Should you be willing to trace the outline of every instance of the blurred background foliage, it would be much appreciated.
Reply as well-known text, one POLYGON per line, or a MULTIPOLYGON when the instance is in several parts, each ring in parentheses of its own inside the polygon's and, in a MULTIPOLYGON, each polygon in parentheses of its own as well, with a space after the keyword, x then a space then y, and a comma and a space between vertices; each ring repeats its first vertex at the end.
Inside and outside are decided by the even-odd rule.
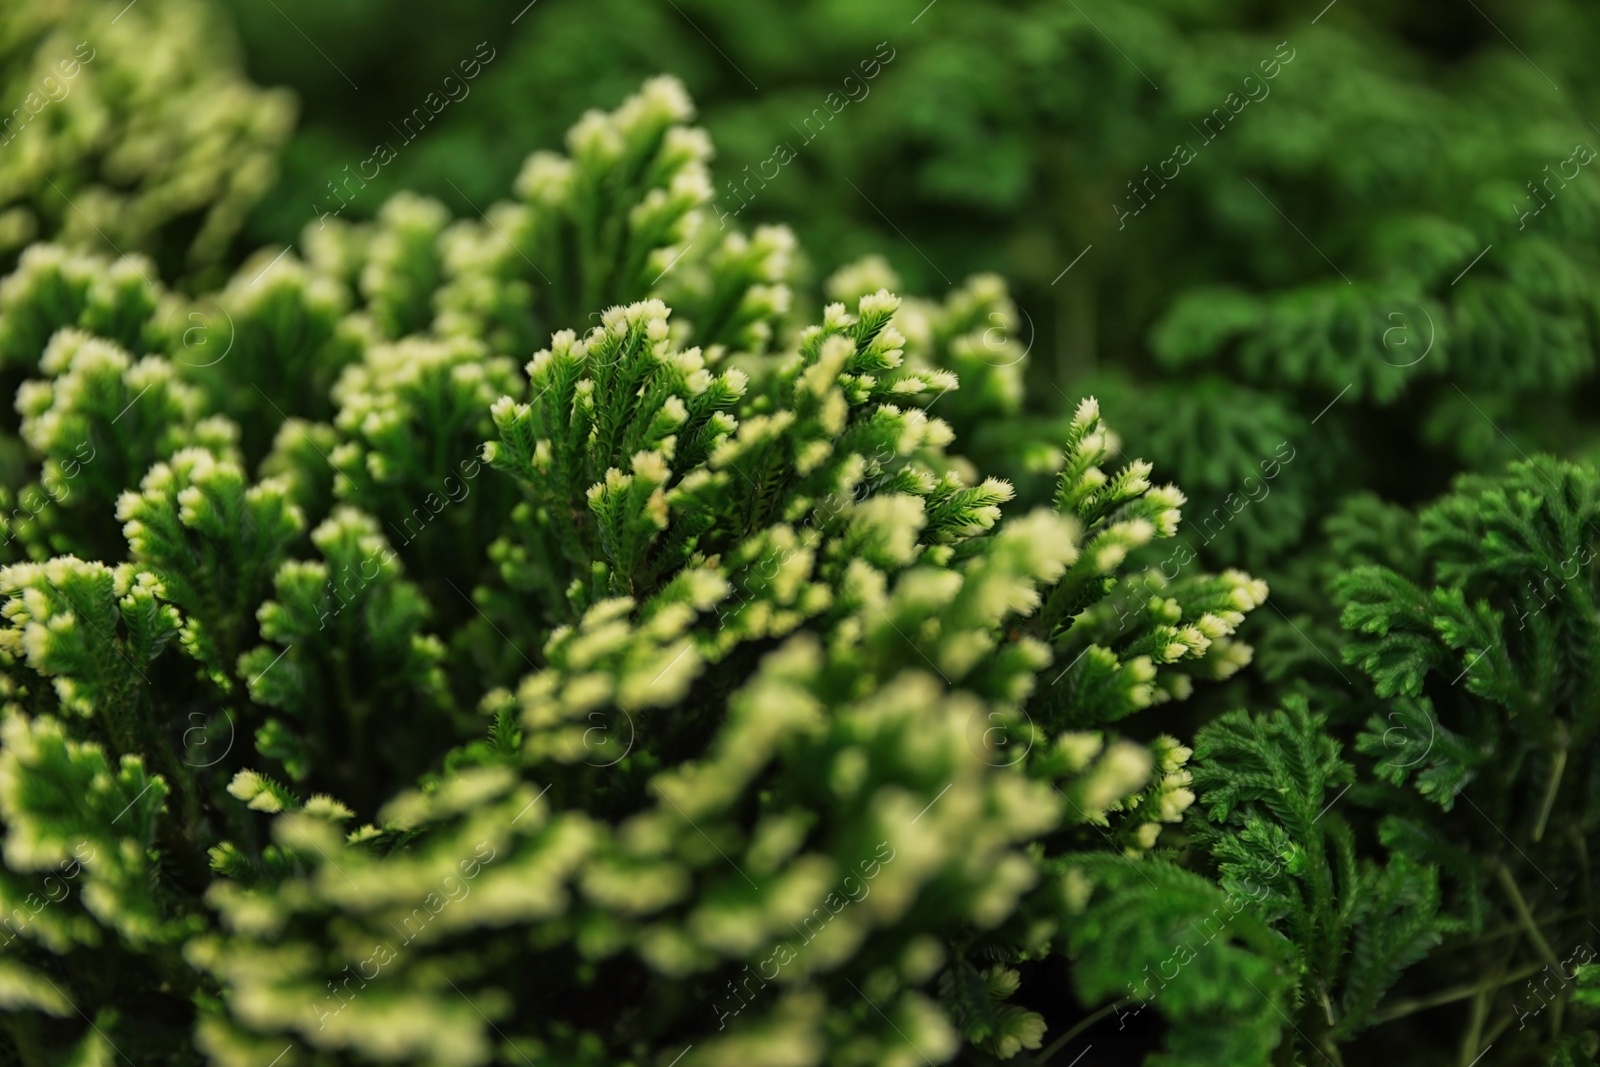
POLYGON ((50 238, 91 247, 98 252, 144 251, 154 256, 163 274, 205 284, 226 276, 222 265, 248 215, 275 180, 277 156, 293 129, 296 111, 290 90, 257 88, 244 76, 228 16, 206 0, 169 0, 120 7, 86 0, 54 0, 47 4, 7 4, 0 8, 0 90, 11 111, 0 114, 0 262, 8 273, 28 242, 50 238))

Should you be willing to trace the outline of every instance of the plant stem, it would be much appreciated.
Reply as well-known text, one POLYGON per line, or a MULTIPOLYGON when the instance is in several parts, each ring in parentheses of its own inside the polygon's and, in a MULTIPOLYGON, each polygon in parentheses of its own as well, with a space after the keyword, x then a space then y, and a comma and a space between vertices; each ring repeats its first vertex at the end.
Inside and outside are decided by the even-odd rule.
POLYGON ((1374 1025, 1379 1025, 1414 1013, 1457 1001, 1525 978, 1543 969, 1543 964, 1535 966, 1531 965, 1518 971, 1491 982, 1483 982, 1459 986, 1422 997, 1397 1002, 1388 1009, 1374 1015, 1374 1025))
POLYGON ((1489 983, 1477 991, 1473 999, 1469 1026, 1462 1042, 1459 1060, 1460 1067, 1473 1067, 1481 1057, 1480 1047, 1483 1043, 1483 1030, 1494 996, 1493 991, 1499 988, 1501 978, 1512 961, 1516 956, 1523 931, 1519 929, 1514 932, 1504 954, 1495 966, 1489 983))
POLYGON ((1519 890, 1509 870, 1502 861, 1495 860, 1495 874, 1511 901, 1525 932, 1529 935, 1541 957, 1559 973, 1561 965, 1552 949, 1541 933, 1528 905, 1519 890))
POLYGON ((1503 1016, 1485 1033, 1484 1038, 1487 1047, 1492 1045, 1498 1038, 1510 1025, 1515 1019, 1512 1015, 1503 1016))
POLYGON ((1488 1005, 1487 996, 1490 988, 1486 986, 1478 989, 1474 994, 1468 1030, 1463 1037, 1461 1048, 1460 1063, 1465 1067, 1469 1067, 1477 1061, 1479 1054, 1478 1049, 1488 1005))
POLYGON ((1592 890, 1589 859, 1586 841, 1575 820, 1568 828, 1570 837, 1580 861, 1580 870, 1581 874, 1580 885, 1583 903, 1582 913, 1592 913, 1592 890))
MULTIPOLYGON (((1475 939, 1456 941, 1442 945, 1431 954, 1429 958, 1436 958, 1447 954, 1471 950, 1478 950, 1495 941, 1525 931, 1520 923, 1511 923, 1488 932, 1475 939)), ((1592 914, 1592 910, 1586 907, 1581 906, 1546 916, 1545 920, 1553 923, 1576 917, 1592 914)))
POLYGON ((1057 1052, 1069 1042, 1109 1014, 1119 1010, 1132 1002, 1137 998, 1123 997, 1109 1003, 1072 1027, 1040 1052, 1032 1061, 1032 1067, 1039 1067, 1044 1064, 1057 1052))
POLYGON ((1548 781, 1538 817, 1532 832, 1532 839, 1536 842, 1541 840, 1553 807, 1566 764, 1569 744, 1569 733, 1564 723, 1558 720, 1556 724, 1557 739, 1553 767, 1548 781))

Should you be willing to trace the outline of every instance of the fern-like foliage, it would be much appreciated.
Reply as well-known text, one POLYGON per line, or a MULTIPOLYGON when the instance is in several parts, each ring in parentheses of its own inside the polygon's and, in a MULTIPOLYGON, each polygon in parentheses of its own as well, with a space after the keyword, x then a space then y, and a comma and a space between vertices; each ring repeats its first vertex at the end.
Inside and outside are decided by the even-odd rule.
MULTIPOLYGON (((1449 494, 1412 516, 1397 516, 1403 537, 1421 552, 1385 561, 1379 554, 1340 577, 1334 587, 1349 634, 1343 657, 1370 678, 1373 711, 1356 744, 1381 782, 1368 801, 1387 812, 1378 827, 1386 845, 1439 868, 1450 906, 1477 935, 1468 972, 1491 976, 1474 993, 1471 1027, 1462 1042, 1475 1053, 1520 1016, 1513 977, 1530 967, 1552 966, 1593 935, 1584 920, 1591 863, 1585 840, 1600 823, 1600 792, 1585 753, 1592 749, 1600 722, 1594 691, 1600 637, 1595 612, 1600 474, 1589 468, 1536 456, 1495 475, 1462 476, 1449 494), (1509 952, 1488 936, 1505 927, 1518 932, 1509 952)), ((1550 1042, 1582 1026, 1583 1009, 1548 1015, 1550 1042)), ((1558 1003, 1571 1000, 1570 988, 1554 993, 1558 1003)))
POLYGON ((1226 892, 1248 900, 1251 911, 1283 934, 1295 954, 1295 1025, 1289 1041, 1321 1056, 1338 1057, 1337 1046, 1372 1025, 1379 1002, 1403 969, 1415 963, 1457 927, 1455 921, 1442 916, 1437 871, 1400 853, 1390 855, 1384 865, 1358 858, 1354 832, 1336 806, 1353 782, 1353 771, 1320 715, 1312 714, 1303 698, 1289 698, 1280 712, 1270 716, 1233 712, 1203 727, 1197 737, 1192 775, 1206 815, 1193 818, 1196 840, 1203 845, 1226 892))
POLYGON ((114 12, 88 0, 17 4, 0 22, 0 92, 7 105, 0 129, 0 253, 9 266, 32 241, 53 240, 82 250, 143 252, 156 258, 169 274, 188 273, 212 282, 251 208, 269 191, 277 172, 277 155, 291 134, 296 108, 288 90, 260 90, 243 77, 238 47, 226 16, 210 0, 187 0, 114 12))
MULTIPOLYGON (((1015 382, 979 348, 1009 302, 995 278, 977 278, 943 301, 903 301, 880 286, 850 293, 807 322, 789 305, 790 236, 773 228, 706 239, 708 146, 677 83, 657 79, 615 112, 584 117, 562 156, 534 156, 509 201, 475 222, 406 195, 368 224, 312 223, 301 255, 266 250, 209 298, 169 293, 123 262, 52 248, 32 249, 0 290, 5 367, 24 378, 9 488, 61 480, 75 492, 16 527, 0 643, 6 723, 0 733, 5 900, 27 899, 35 875, 80 886, 17 929, 0 966, 4 1051, 35 1065, 118 1050, 138 1062, 479 1064, 499 1060, 713 1064, 1005 1060, 1043 1046, 1048 988, 1022 980, 1029 962, 1082 952, 1085 892, 1105 894, 1094 848, 1144 857, 1193 802, 1182 744, 1120 737, 1116 723, 1249 662, 1235 632, 1268 591, 1245 573, 1140 574, 1128 554, 1177 533, 1183 496, 1121 450, 1092 399, 1062 429, 1049 505, 1015 510, 1009 482, 979 476, 933 403, 972 380, 980 395, 949 410, 969 420, 1016 403, 1015 382), (174 325, 220 314, 217 333, 174 325)), ((1271 1021, 1233 995, 1173 1006, 1173 1055, 1270 1047, 1271 1021), (1249 1036, 1230 1044, 1223 1018, 1237 1007, 1251 1017, 1249 1036)), ((1150 863, 1179 888, 1148 903, 1150 924, 1215 903, 1216 888, 1150 863)), ((1278 985, 1277 943, 1263 926, 1225 967, 1278 985)), ((1090 996, 1107 989, 1107 959, 1093 958, 1090 996)))

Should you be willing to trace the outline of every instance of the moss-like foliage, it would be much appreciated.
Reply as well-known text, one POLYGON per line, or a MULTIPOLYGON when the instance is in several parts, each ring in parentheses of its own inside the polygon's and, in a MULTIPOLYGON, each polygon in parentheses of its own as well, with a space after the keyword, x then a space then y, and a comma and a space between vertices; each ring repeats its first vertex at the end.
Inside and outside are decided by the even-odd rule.
POLYGON ((1474 4, 1463 22, 1419 5, 1182 2, 744 5, 708 0, 385 8, 349 3, 65 0, 5 8, 0 20, 0 372, 0 718, 0 1064, 333 1065, 1055 1065, 1124 1061, 1163 1067, 1343 1067, 1375 1056, 1432 1067, 1593 1066, 1600 1041, 1593 863, 1599 812, 1594 440, 1593 70, 1578 4, 1474 4), (347 143, 417 101, 421 54, 464 60, 397 142, 347 143), (287 152, 289 96, 249 85, 219 10, 236 13, 255 81, 295 80, 313 123, 287 152), (247 224, 280 161, 290 174, 247 224))
POLYGON ((214 276, 250 210, 273 185, 279 152, 291 131, 296 106, 287 90, 262 91, 243 77, 230 25, 209 0, 184 0, 116 6, 81 0, 15 4, 0 17, 0 113, 0 256, 9 262, 32 240, 51 239, 103 254, 140 251, 156 256, 168 271, 214 276))
MULTIPOLYGON (((0 338, 22 385, 15 493, 59 484, 71 493, 9 520, 1 790, 8 925, 0 1031, 25 1064, 122 1054, 137 1062, 314 1063, 883 1063, 1014 1056, 1050 1035, 1021 967, 1078 953, 1086 990, 1107 989, 1122 962, 1084 954, 1084 894, 1145 858, 1193 800, 1181 744, 1124 738, 1114 723, 1237 671, 1251 655, 1232 635, 1267 590, 1244 574, 1135 572, 1128 554, 1177 532, 1184 496, 1122 450, 1091 399, 1048 446, 1058 469, 1048 507, 1011 508, 1012 485, 976 474, 936 401, 959 423, 1016 407, 1020 349, 994 324, 1010 307, 997 279, 976 278, 942 302, 900 300, 871 261, 831 280, 829 302, 810 323, 792 295, 793 238, 780 229, 708 234, 707 143, 677 83, 658 79, 612 114, 590 113, 569 136, 570 156, 534 155, 512 199, 466 221, 419 197, 396 198, 369 224, 313 221, 301 255, 266 250, 214 296, 195 301, 160 289, 143 265, 39 246, 0 287, 0 338), (196 338, 184 314, 220 310, 226 328, 196 338), (66 887, 40 909, 35 884, 66 887)), ((1286 998, 1290 975, 1267 935, 1229 959, 1286 998)), ((1174 1050, 1201 1047, 1220 1006, 1174 1004, 1174 1050)), ((1218 891, 1191 888, 1158 905, 1201 913, 1218 891)), ((1278 1022, 1258 1013, 1242 1047, 1274 1047, 1278 1022)))

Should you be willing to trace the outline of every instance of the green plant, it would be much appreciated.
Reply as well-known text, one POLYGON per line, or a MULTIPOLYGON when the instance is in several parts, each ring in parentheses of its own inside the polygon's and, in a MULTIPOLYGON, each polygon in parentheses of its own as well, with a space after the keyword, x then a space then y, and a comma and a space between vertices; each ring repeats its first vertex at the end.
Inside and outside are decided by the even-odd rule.
MULTIPOLYGON (((1589 759, 1600 720, 1592 690, 1596 647, 1595 520, 1600 509, 1600 475, 1590 468, 1536 456, 1497 475, 1462 476, 1448 495, 1404 521, 1406 538, 1422 553, 1354 567, 1334 585, 1350 635, 1343 657, 1371 677, 1371 692, 1383 699, 1356 740, 1376 776, 1370 804, 1384 814, 1377 830, 1389 846, 1438 867, 1453 911, 1469 923, 1472 936, 1456 959, 1442 961, 1433 971, 1470 977, 1461 993, 1471 1006, 1463 1049, 1486 1047, 1527 1014, 1531 1000, 1518 985, 1546 965, 1566 974, 1574 950, 1593 941, 1589 840, 1600 821, 1600 795, 1589 759)), ((1569 985, 1555 989, 1540 1024, 1551 1047, 1595 1018, 1569 985)))
POLYGON ((43 238, 106 254, 138 251, 154 256, 168 275, 195 274, 213 282, 250 210, 274 185, 278 154, 291 133, 295 110, 287 91, 258 89, 243 78, 231 27, 216 6, 204 0, 115 8, 82 0, 13 4, 0 21, 0 219, 0 255, 9 266, 24 246, 43 238))
MULTIPOLYGON (((1043 452, 1058 469, 1050 506, 1008 516, 1009 484, 975 477, 932 403, 972 382, 966 417, 1017 401, 1004 376, 1017 351, 983 347, 1005 293, 982 278, 941 303, 902 301, 870 283, 870 263, 831 283, 842 297, 807 325, 791 307, 787 232, 707 234, 707 145, 676 82, 658 79, 612 114, 586 115, 569 138, 570 157, 533 156, 512 200, 464 222, 413 196, 392 201, 372 224, 312 223, 300 257, 266 250, 212 298, 164 292, 122 262, 38 247, 0 290, 7 365, 23 375, 24 456, 9 490, 60 482, 71 494, 9 524, 0 810, 5 826, 3 1031, 21 1062, 353 1062, 894 1062, 1010 1058, 1047 1036, 1019 966, 1076 951, 1089 990, 1120 977, 1121 961, 1083 938, 1086 899, 1114 859, 1183 883, 1144 916, 1209 907, 1220 891, 1144 858, 1192 802, 1182 745, 1119 737, 1115 723, 1249 662, 1233 633, 1267 589, 1242 573, 1138 574, 1128 553, 1176 533, 1183 496, 1138 461, 1108 467, 1120 447, 1091 399, 1043 452), (167 323, 199 306, 220 319, 200 338, 167 323), (35 910, 45 878, 75 890, 35 910), (552 337, 524 368, 504 354, 552 337)), ((1231 1001, 1202 997, 1172 1037, 1175 1050, 1201 1048, 1231 1001)), ((1236 963, 1280 994, 1280 957, 1265 930, 1236 963)), ((1277 1039, 1260 1011, 1254 1047, 1277 1039)))
POLYGON ((1594 397, 1591 11, 1478 0, 1457 20, 1420 4, 990 4, 489 3, 450 11, 413 0, 143 3, 11 3, 0 20, 0 352, 0 534, 0 1063, 331 1064, 994 1064, 1311 1065, 1386 1059, 1453 1067, 1591 1066, 1600 1050, 1591 848, 1597 830, 1594 397), (310 121, 291 139, 289 96, 247 83, 294 83, 310 121))
POLYGON ((1597 827, 1596 780, 1587 760, 1599 722, 1592 693, 1597 639, 1594 607, 1600 477, 1593 469, 1540 456, 1493 475, 1463 475, 1449 494, 1415 512, 1355 497, 1327 525, 1332 557, 1320 568, 1344 632, 1325 626, 1315 632, 1361 672, 1352 679, 1327 660, 1301 671, 1280 712, 1225 714, 1199 730, 1190 774, 1202 802, 1189 818, 1190 841, 1199 865, 1282 939, 1280 950, 1292 956, 1294 1025, 1276 1056, 1344 1062, 1343 1046, 1392 1040, 1399 1020, 1450 1019, 1430 1054, 1462 1063, 1585 1063, 1595 1050, 1590 841, 1597 827))
MULTIPOLYGON (((1083 391, 1100 396, 1145 455, 1181 482, 1203 516, 1260 490, 1260 464, 1286 441, 1306 460, 1213 538, 1195 521, 1185 541, 1212 566, 1245 563, 1274 583, 1288 606, 1308 613, 1318 594, 1291 580, 1295 563, 1317 551, 1314 532, 1344 494, 1367 489, 1413 505, 1442 492, 1457 469, 1492 470, 1527 450, 1593 458, 1595 219, 1595 77, 1579 46, 1596 28, 1588 5, 1480 0, 1448 19, 1431 3, 1342 0, 1327 12, 1274 0, 1243 5, 1207 0, 918 4, 894 0, 760 7, 710 0, 480 5, 469 19, 413 5, 409 17, 371 33, 371 1, 338 6, 282 0, 310 32, 351 41, 340 59, 377 77, 402 48, 442 75, 486 38, 499 55, 463 102, 384 167, 376 188, 425 188, 452 203, 491 197, 522 162, 511 128, 548 140, 563 116, 595 99, 613 100, 665 63, 692 88, 722 152, 712 171, 717 221, 791 220, 825 272, 870 252, 886 254, 915 290, 946 284, 977 264, 1006 275, 1026 316, 1013 331, 1034 347, 1028 413, 1065 422, 1083 391)), ((286 239, 343 166, 371 152, 366 133, 341 115, 316 118, 297 140, 263 223, 286 239)), ((324 94, 341 84, 326 63, 294 64, 305 45, 274 11, 233 2, 256 76, 324 94)), ((1030 478, 1028 442, 1054 433, 990 424, 961 438, 1030 502, 1048 494, 1048 477, 1030 478)), ((392 118, 417 105, 415 86, 400 82, 375 110, 392 118)))
POLYGON ((1374 1024, 1379 1001, 1402 973, 1464 924, 1442 914, 1437 869, 1396 850, 1383 865, 1358 857, 1354 832, 1335 806, 1355 777, 1321 715, 1311 714, 1304 699, 1289 698, 1280 713, 1252 716, 1239 711, 1218 718, 1198 732, 1193 776, 1207 815, 1195 820, 1195 838, 1215 865, 1221 886, 1232 896, 1245 898, 1284 935, 1295 956, 1296 1020, 1278 1063, 1312 1051, 1334 1063, 1343 1062, 1338 1046, 1374 1024))

